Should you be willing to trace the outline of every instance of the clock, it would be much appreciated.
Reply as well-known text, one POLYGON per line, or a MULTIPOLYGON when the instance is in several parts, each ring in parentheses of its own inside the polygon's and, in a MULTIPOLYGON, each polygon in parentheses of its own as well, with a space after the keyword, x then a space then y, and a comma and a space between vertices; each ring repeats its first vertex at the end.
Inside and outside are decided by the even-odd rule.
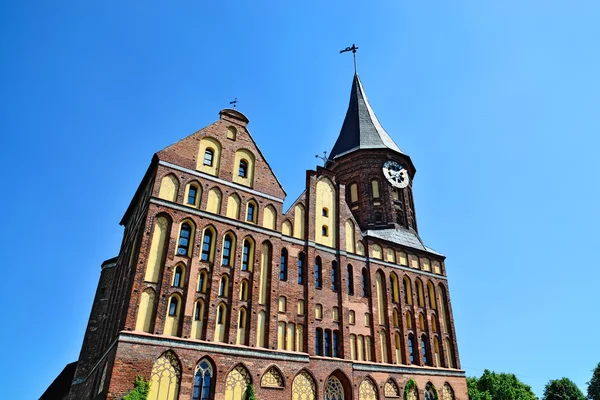
POLYGON ((404 188, 408 186, 409 182, 409 177, 408 172, 403 166, 398 163, 394 161, 386 161, 383 165, 382 169, 385 177, 389 181, 391 185, 397 188, 404 188))

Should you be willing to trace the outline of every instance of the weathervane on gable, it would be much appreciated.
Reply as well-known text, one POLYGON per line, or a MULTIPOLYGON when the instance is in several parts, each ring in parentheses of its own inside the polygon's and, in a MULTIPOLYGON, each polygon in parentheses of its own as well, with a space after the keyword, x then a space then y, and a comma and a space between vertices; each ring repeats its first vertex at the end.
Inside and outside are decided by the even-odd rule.
POLYGON ((357 71, 356 62, 356 52, 358 49, 358 47, 354 44, 353 43, 352 47, 347 47, 343 50, 340 51, 340 54, 351 51, 353 54, 354 61, 354 65, 355 75, 357 71))
POLYGON ((323 166, 325 166, 328 162, 333 163, 334 161, 328 158, 327 153, 325 150, 323 153, 323 156, 315 155, 315 157, 321 159, 323 162, 324 163, 323 166))
POLYGON ((234 97, 234 100, 229 102, 230 105, 233 105, 234 110, 235 109, 238 102, 237 96, 235 99, 234 97))

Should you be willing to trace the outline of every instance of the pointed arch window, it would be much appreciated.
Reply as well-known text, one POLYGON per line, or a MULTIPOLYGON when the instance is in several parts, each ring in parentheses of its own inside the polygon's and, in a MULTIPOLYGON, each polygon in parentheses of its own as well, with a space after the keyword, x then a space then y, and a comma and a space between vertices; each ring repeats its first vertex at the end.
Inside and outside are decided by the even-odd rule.
POLYGON ((211 387, 213 374, 212 367, 209 362, 205 360, 201 360, 197 366, 194 376, 193 400, 209 400, 211 397, 211 387))
POLYGON ((429 354, 426 335, 422 335, 421 338, 421 345, 423 364, 425 365, 429 365, 430 361, 428 355, 429 354))
POLYGON ((243 248, 242 263, 241 270, 245 271, 249 271, 250 256, 252 244, 250 243, 248 239, 244 240, 243 248))
POLYGON ((172 286, 177 287, 181 287, 182 281, 182 277, 183 271, 181 266, 177 266, 175 269, 174 277, 173 278, 173 282, 172 286))
POLYGON ((228 294, 228 286, 229 280, 227 275, 223 275, 221 278, 219 288, 219 296, 222 297, 226 297, 228 294))
POLYGON ((408 305, 412 305, 412 294, 411 285, 409 279, 405 276, 403 279, 405 302, 408 305))
POLYGON ((251 222, 255 222, 255 210, 256 206, 252 203, 249 203, 247 207, 247 210, 246 221, 251 222))
POLYGON ((414 364, 415 362, 415 355, 414 350, 415 345, 414 340, 414 336, 412 333, 408 335, 408 341, 409 359, 411 364, 414 364))
POLYGON ((288 276, 287 268, 288 254, 287 249, 283 248, 281 252, 280 265, 280 280, 283 281, 287 281, 287 274, 288 276))
POLYGON ((305 253, 301 252, 298 257, 298 284, 303 284, 304 278, 304 254, 305 253))
POLYGON ((206 271, 201 271, 200 275, 199 276, 198 287, 197 291, 203 293, 207 292, 206 291, 207 281, 207 275, 206 271))
POLYGON ((222 260, 222 265, 227 266, 231 265, 231 253, 232 249, 233 241, 230 235, 228 234, 227 234, 224 239, 223 245, 222 260))
POLYGON ((315 262, 315 285, 318 289, 322 288, 322 271, 321 258, 317 256, 315 262))
POLYGON ((224 321, 226 308, 225 304, 222 303, 218 308, 217 311, 217 316, 216 320, 217 324, 224 324, 224 321))
POLYGON ((347 281, 348 291, 348 295, 354 295, 354 288, 353 273, 353 269, 352 265, 348 264, 347 269, 347 281))
POLYGON ((247 301, 248 297, 248 281, 246 280, 242 280, 240 287, 239 299, 243 301, 247 301))
POLYGON ((332 261, 331 276, 331 287, 332 291, 337 292, 338 290, 338 274, 337 269, 338 271, 338 265, 336 261, 332 261))
POLYGON ((170 301, 169 308, 169 313, 168 311, 169 316, 177 316, 178 300, 177 296, 172 296, 170 301))
POLYGON ((187 256, 189 251, 191 236, 192 229, 189 223, 186 222, 182 224, 180 232, 180 237, 179 237, 177 253, 178 255, 187 256))
POLYGON ((368 272, 366 268, 363 268, 362 273, 362 295, 363 297, 367 297, 369 294, 368 272))
POLYGON ((212 167, 213 165, 214 150, 211 148, 207 148, 205 151, 204 155, 204 159, 203 164, 206 166, 208 166, 212 167))
POLYGON ((197 186, 193 185, 190 185, 189 187, 187 200, 187 204, 194 205, 196 204, 197 198, 198 190, 197 186))
POLYGON ((238 174, 240 177, 245 178, 247 177, 248 167, 248 163, 246 160, 242 159, 239 163, 238 174))
POLYGON ((432 384, 431 383, 427 383, 424 394, 425 400, 436 400, 437 398, 436 393, 435 395, 435 390, 432 384))
POLYGON ((209 261, 211 257, 212 244, 213 240, 213 234, 211 230, 210 229, 206 229, 204 234, 202 247, 201 258, 202 261, 209 261))

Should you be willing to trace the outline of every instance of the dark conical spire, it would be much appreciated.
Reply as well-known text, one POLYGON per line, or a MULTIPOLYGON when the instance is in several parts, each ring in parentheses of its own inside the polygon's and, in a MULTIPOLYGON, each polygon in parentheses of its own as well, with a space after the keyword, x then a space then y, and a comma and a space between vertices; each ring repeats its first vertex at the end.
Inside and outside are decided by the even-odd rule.
POLYGON ((353 81, 349 105, 345 119, 339 136, 328 158, 331 160, 351 152, 362 149, 369 149, 388 148, 397 152, 402 153, 400 149, 383 128, 377 118, 368 101, 359 77, 355 73, 353 81))

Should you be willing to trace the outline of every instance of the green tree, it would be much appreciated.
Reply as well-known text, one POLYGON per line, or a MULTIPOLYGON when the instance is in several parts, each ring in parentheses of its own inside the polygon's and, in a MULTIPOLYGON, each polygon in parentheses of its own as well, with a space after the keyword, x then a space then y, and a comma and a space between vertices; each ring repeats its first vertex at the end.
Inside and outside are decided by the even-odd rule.
POLYGON ((560 378, 562 379, 552 380, 545 386, 543 400, 586 400, 584 395, 574 382, 567 378, 560 378))
POLYGON ((523 383, 513 374, 501 373, 497 373, 485 370, 482 376, 478 379, 473 377, 467 379, 469 399, 472 400, 538 400, 529 386, 523 383))
POLYGON ((134 383, 134 389, 122 399, 124 400, 146 400, 149 393, 150 387, 150 382, 145 380, 142 376, 136 376, 134 383))
POLYGON ((256 398, 253 385, 251 383, 247 385, 246 394, 246 399, 249 400, 257 400, 257 398, 256 398))
POLYGON ((593 400, 600 400, 600 362, 593 371, 592 379, 588 382, 587 395, 588 399, 593 400))

